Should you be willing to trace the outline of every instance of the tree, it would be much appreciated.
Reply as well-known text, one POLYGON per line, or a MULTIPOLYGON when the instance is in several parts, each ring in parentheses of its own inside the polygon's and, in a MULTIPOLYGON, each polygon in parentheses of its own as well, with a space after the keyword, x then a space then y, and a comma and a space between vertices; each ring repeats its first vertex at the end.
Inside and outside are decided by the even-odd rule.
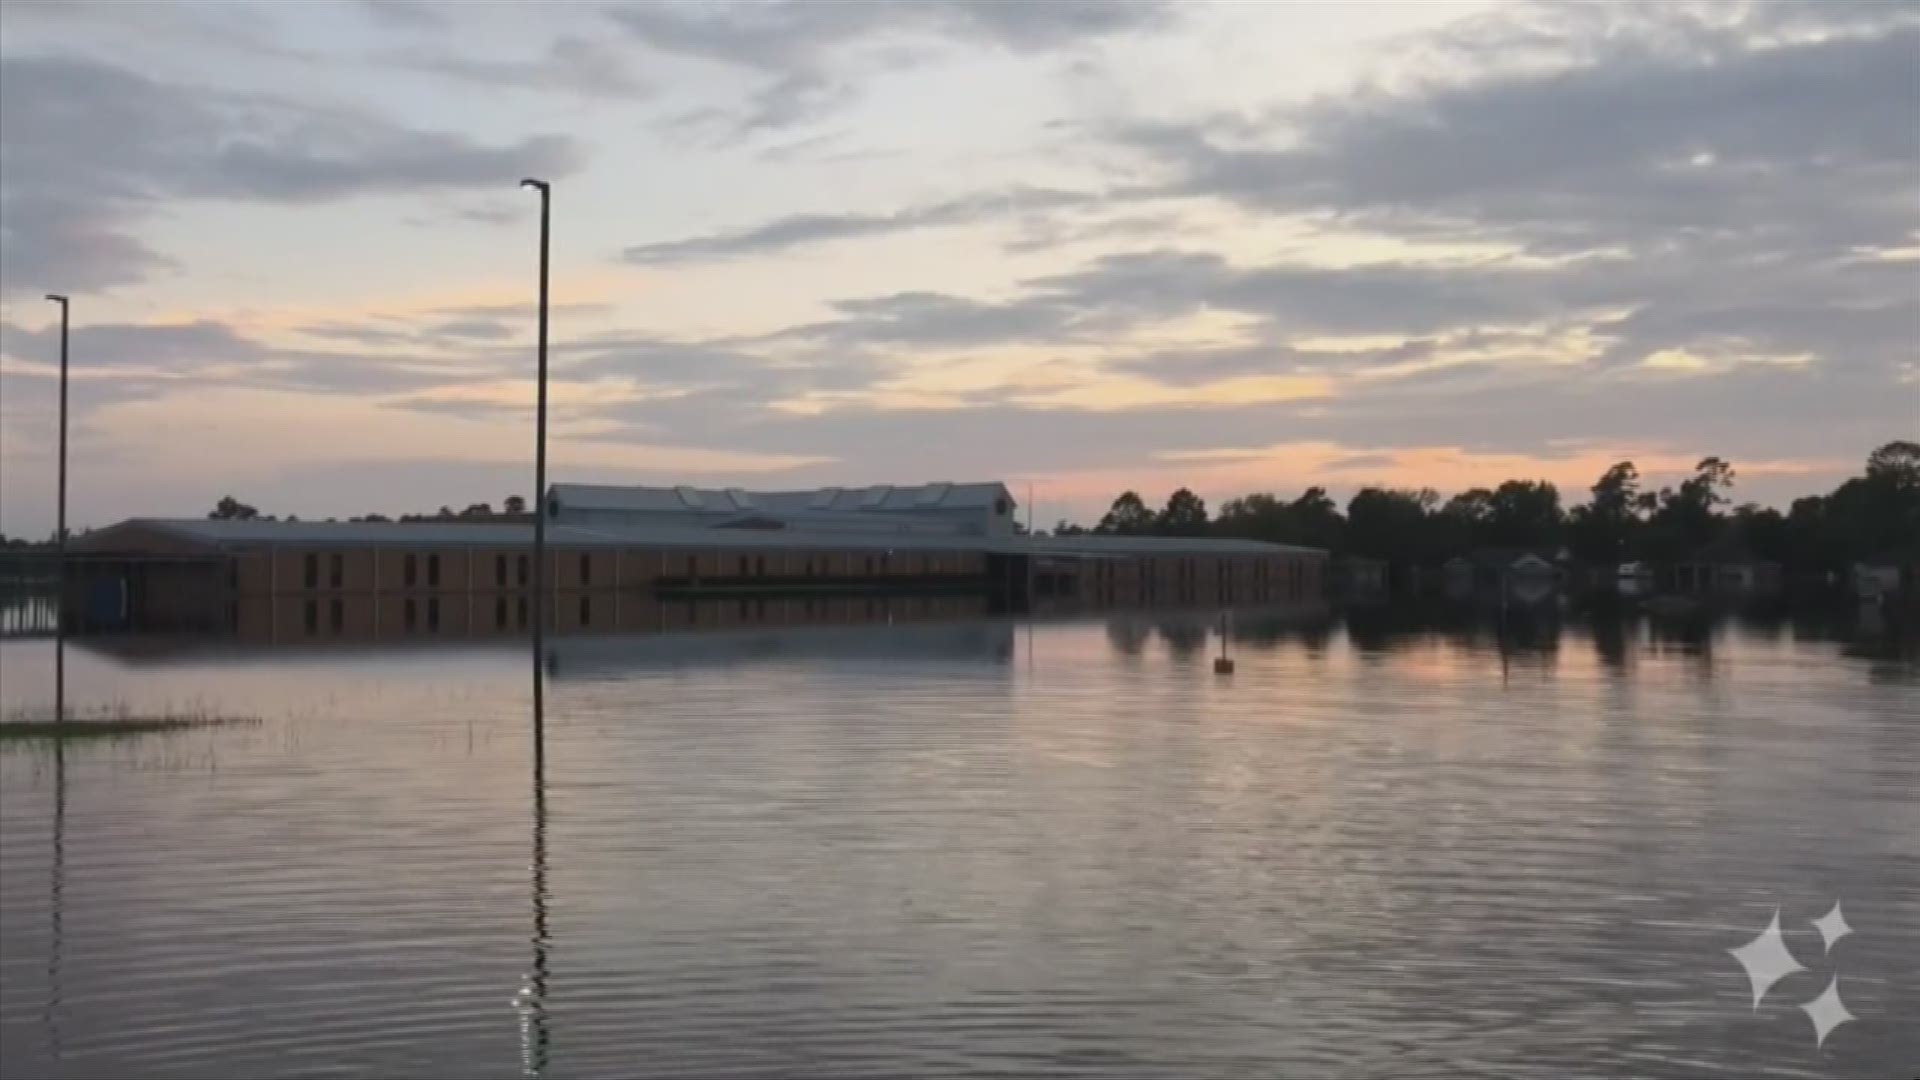
POLYGON ((489 518, 493 516, 493 512, 489 503, 481 503, 471 504, 458 515, 463 518, 489 518))
POLYGON ((1440 497, 1432 489, 1394 490, 1369 487, 1357 492, 1348 503, 1344 548, 1350 552, 1402 565, 1419 565, 1431 560, 1437 553, 1434 549, 1434 533, 1429 518, 1440 497))
POLYGON ((1108 512, 1095 527, 1094 532, 1104 534, 1139 535, 1151 532, 1154 522, 1154 515, 1146 506, 1137 493, 1128 490, 1115 499, 1108 512))
POLYGON ((503 513, 510 515, 521 515, 526 513, 526 506, 525 499, 518 495, 509 495, 503 502, 503 513))
POLYGON ((1612 465, 1591 488, 1591 502, 1568 513, 1568 545, 1581 559, 1604 564, 1616 564, 1628 561, 1640 519, 1642 501, 1638 488, 1638 471, 1630 460, 1612 465))
POLYGON ((1220 535, 1245 539, 1277 539, 1285 533, 1288 506, 1270 493, 1256 493, 1240 498, 1232 499, 1223 504, 1214 523, 1213 531, 1220 535))
POLYGON ((1085 534, 1087 530, 1078 524, 1072 523, 1064 519, 1060 519, 1052 531, 1054 536, 1076 536, 1085 534))
POLYGON ((1346 522, 1324 488, 1314 486, 1307 489, 1300 497, 1288 505, 1284 533, 1279 541, 1339 551, 1343 544, 1346 522))
POLYGON ((1204 535, 1208 526, 1208 516, 1204 501, 1184 486, 1172 494, 1165 507, 1158 515, 1155 523, 1158 531, 1163 535, 1192 537, 1204 535))
POLYGON ((1646 549, 1655 558, 1670 559, 1681 558, 1715 542, 1721 534, 1722 520, 1716 509, 1730 500, 1725 493, 1733 487, 1735 474, 1730 464, 1716 455, 1699 460, 1694 475, 1681 483, 1677 489, 1663 488, 1659 495, 1658 507, 1649 518, 1646 549))
POLYGON ((1920 490, 1920 443, 1896 439, 1874 450, 1867 459, 1866 470, 1867 479, 1887 484, 1895 489, 1920 490))
POLYGON ((254 520, 259 518, 259 511, 254 507, 240 502, 231 496, 223 496, 218 502, 213 510, 208 513, 208 518, 214 520, 254 520))
POLYGON ((1486 532, 1490 543, 1496 546, 1528 548, 1544 548, 1558 546, 1563 522, 1557 487, 1548 481, 1507 480, 1495 489, 1488 503, 1489 513, 1486 523, 1486 532))

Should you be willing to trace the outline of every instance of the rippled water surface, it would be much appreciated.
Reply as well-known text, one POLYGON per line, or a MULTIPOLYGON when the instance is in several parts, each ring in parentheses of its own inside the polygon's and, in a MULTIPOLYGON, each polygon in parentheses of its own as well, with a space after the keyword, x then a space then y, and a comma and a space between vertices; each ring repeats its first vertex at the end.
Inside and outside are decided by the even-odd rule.
MULTIPOLYGON (((10 1076, 807 1074, 1907 1076, 1920 1070, 1920 673, 1911 653, 1781 624, 1671 632, 1644 624, 1539 628, 1505 641, 1488 631, 1242 623, 1231 677, 1214 675, 1205 620, 1133 619, 1048 624, 977 623, 561 641, 552 662, 543 775, 533 767, 525 653, 491 650, 237 652, 145 645, 68 654, 78 702, 254 712, 264 724, 84 746, 0 750, 0 1071, 10 1076), (1797 965, 1758 1005, 1732 949, 1764 928, 1776 910, 1797 965), (1806 1004, 1837 980, 1853 1020, 1817 1046, 1806 1004), (1827 949, 1812 923, 1839 899, 1853 932, 1827 949)), ((44 642, 0 645, 4 705, 41 701, 50 660, 44 642)))

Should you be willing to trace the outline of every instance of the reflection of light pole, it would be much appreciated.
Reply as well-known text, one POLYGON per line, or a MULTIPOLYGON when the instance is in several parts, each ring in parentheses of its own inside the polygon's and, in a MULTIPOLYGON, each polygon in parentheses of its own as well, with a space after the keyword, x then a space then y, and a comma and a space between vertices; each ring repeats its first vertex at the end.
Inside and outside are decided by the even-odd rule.
POLYGON ((549 256, 550 186, 545 180, 522 179, 521 186, 537 189, 541 199, 537 353, 536 483, 535 488, 533 603, 534 625, 532 638, 535 751, 537 758, 544 755, 543 673, 542 664, 546 618, 546 551, 545 530, 546 492, 547 361, 549 256))
POLYGON ((47 294, 47 299, 58 304, 61 310, 57 506, 56 543, 55 652, 55 723, 64 722, 64 657, 67 531, 66 522, 69 300, 65 295, 47 294))

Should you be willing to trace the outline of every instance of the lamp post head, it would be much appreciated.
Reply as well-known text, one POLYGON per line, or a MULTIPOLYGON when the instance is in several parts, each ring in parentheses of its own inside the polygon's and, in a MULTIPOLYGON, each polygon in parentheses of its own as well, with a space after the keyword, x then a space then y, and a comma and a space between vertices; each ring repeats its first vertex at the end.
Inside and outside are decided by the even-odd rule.
POLYGON ((538 190, 544 194, 548 192, 550 188, 549 183, 543 180, 531 178, 527 178, 520 181, 520 186, 533 188, 538 190))
POLYGON ((50 293, 45 295, 47 300, 61 304, 64 308, 69 302, 67 296, 58 294, 52 294, 50 293))

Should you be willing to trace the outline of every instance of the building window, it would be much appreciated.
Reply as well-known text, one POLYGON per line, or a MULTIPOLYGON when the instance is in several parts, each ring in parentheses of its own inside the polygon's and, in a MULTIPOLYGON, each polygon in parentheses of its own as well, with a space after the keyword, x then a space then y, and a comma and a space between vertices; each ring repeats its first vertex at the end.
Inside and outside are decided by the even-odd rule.
POLYGON ((766 572, 766 564, 764 556, 756 557, 755 564, 755 572, 756 576, 765 576, 766 572))
POLYGON ((812 577, 815 573, 815 565, 813 559, 810 558, 805 561, 805 576, 812 577))
POLYGON ((738 616, 743 622, 749 618, 749 600, 745 598, 741 598, 738 602, 738 616))
POLYGON ((330 601, 329 619, 332 632, 337 635, 343 632, 344 626, 344 615, 343 602, 340 598, 336 597, 330 601))
POLYGON ((865 572, 868 576, 872 576, 875 572, 875 559, 870 555, 865 558, 865 572))
POLYGON ((404 629, 410 632, 417 628, 417 610, 416 601, 410 597, 404 601, 403 608, 404 612, 404 629))
POLYGON ((330 586, 337 589, 343 585, 344 571, 344 555, 336 552, 330 555, 329 564, 329 582, 330 586))
POLYGON ((314 553, 307 553, 304 558, 304 587, 311 589, 318 586, 318 555, 314 553))
POLYGON ((579 599, 579 622, 582 627, 588 627, 591 623, 591 613, 590 596, 582 595, 579 599))
POLYGON ((756 621, 764 622, 766 617, 766 600, 762 598, 755 599, 755 617, 756 621))
POLYGON ((738 564, 738 575, 745 578, 749 573, 749 561, 748 557, 744 555, 739 557, 738 564))
POLYGON ((440 556, 435 553, 429 555, 427 561, 427 582, 430 587, 437 587, 440 583, 440 556))
POLYGON ((693 580, 698 578, 697 557, 690 554, 687 558, 687 571, 686 575, 688 579, 693 580))
POLYGON ((407 587, 413 587, 417 581, 417 556, 410 552, 404 556, 403 577, 403 584, 407 587))
POLYGON ((517 557, 517 582, 520 586, 524 586, 528 583, 529 569, 528 557, 522 554, 517 557))
POLYGON ((507 561, 504 554, 496 554, 495 578, 497 587, 505 587, 507 583, 507 561))
POLYGON ((528 609, 527 598, 523 595, 517 598, 516 609, 516 620, 518 628, 526 629, 528 621, 528 609))
POLYGON ((579 558, 579 576, 580 584, 584 586, 591 583, 590 554, 582 552, 579 558))
POLYGON ((507 601, 505 596, 496 597, 495 614, 496 629, 504 630, 507 625, 507 601))
POLYGON ((318 605, 316 600, 306 600, 304 614, 305 631, 310 635, 315 633, 318 628, 318 605))
POLYGON ((427 623, 429 631, 438 631, 440 623, 440 606, 438 597, 430 597, 427 602, 427 623))

